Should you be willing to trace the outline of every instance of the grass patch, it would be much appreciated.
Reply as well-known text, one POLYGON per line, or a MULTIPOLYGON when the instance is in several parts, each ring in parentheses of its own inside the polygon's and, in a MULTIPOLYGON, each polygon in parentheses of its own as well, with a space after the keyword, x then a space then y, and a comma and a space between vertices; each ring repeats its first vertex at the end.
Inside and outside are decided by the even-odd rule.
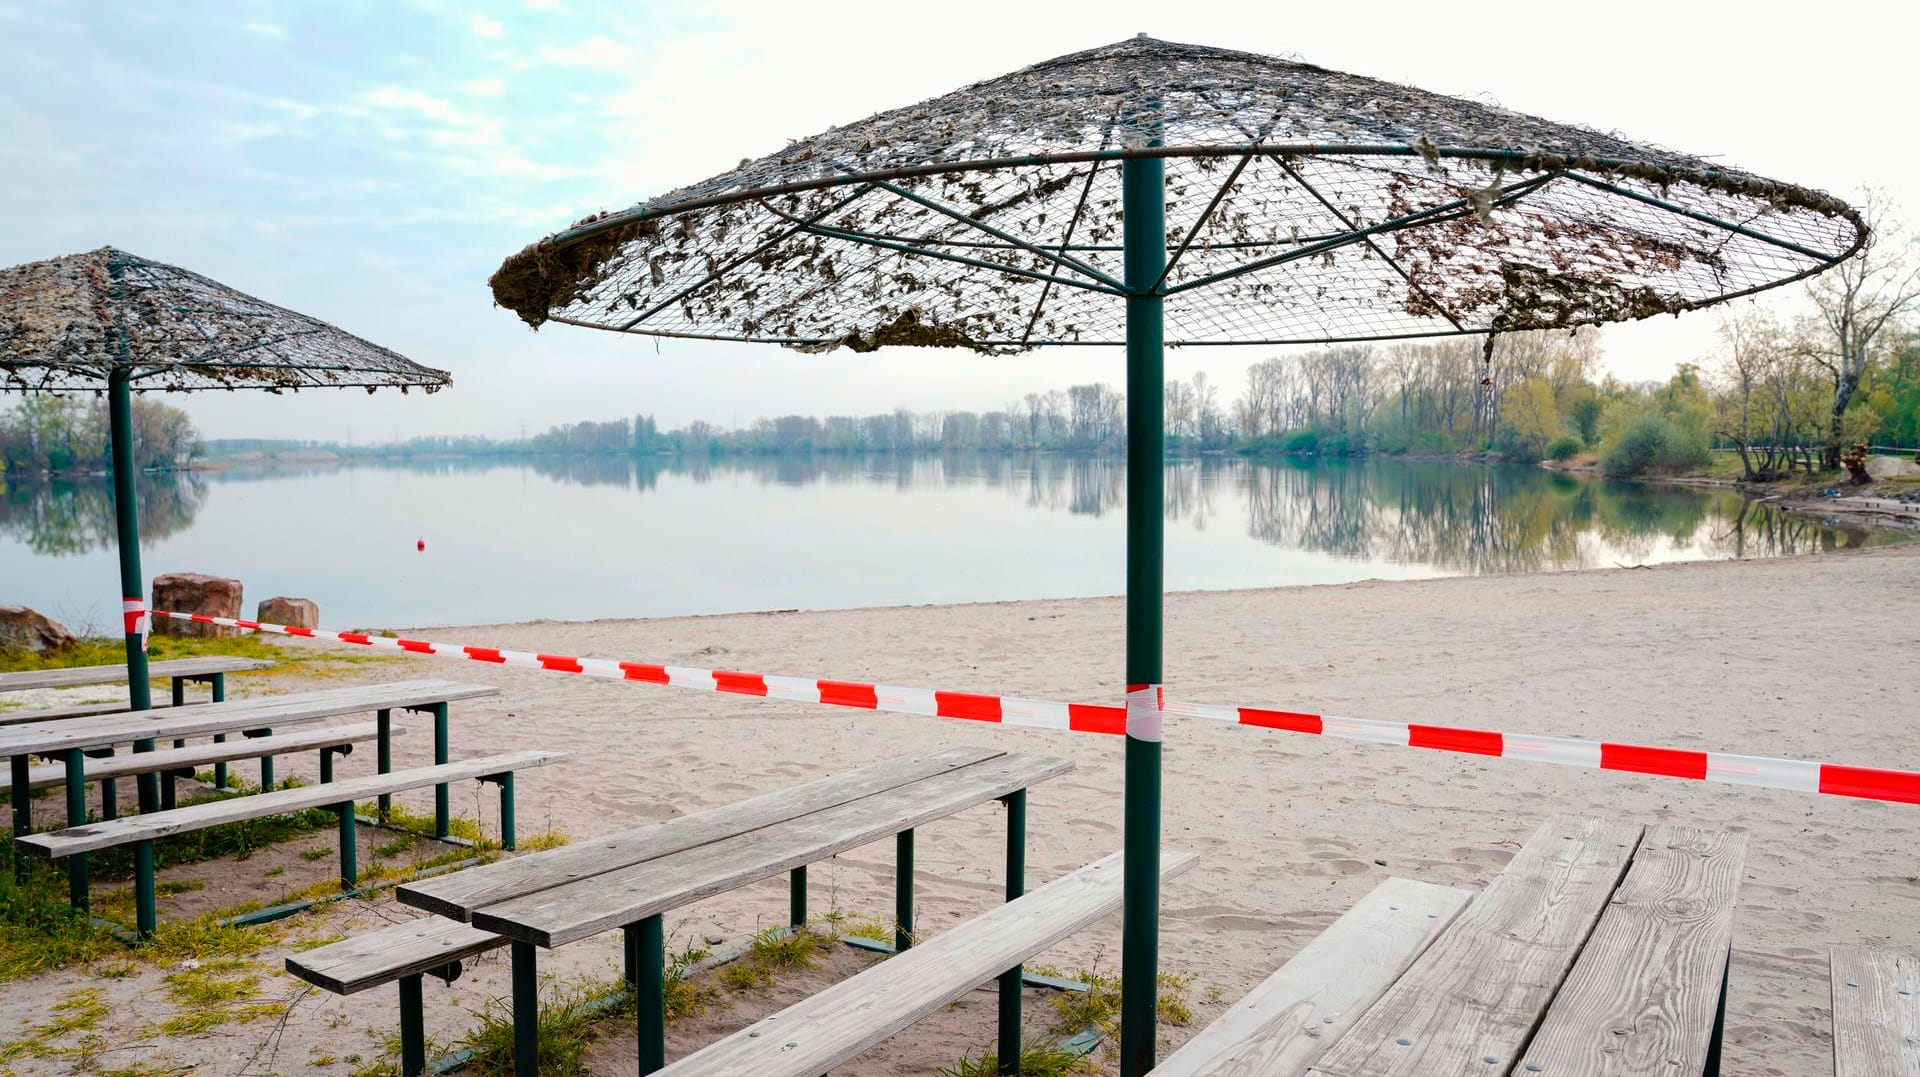
MULTIPOLYGON (((545 1077, 582 1077, 588 1072, 583 1062, 586 1050, 597 1038, 595 1007, 589 1004, 623 989, 623 984, 583 981, 558 991, 545 991, 548 998, 540 1008, 538 1024, 538 1072, 545 1077)), ((510 1006, 496 998, 481 1013, 481 1024, 465 1038, 463 1046, 473 1052, 468 1068, 484 1077, 513 1074, 514 1030, 510 1006)))
POLYGON ((0 1045, 0 1063, 22 1057, 41 1058, 79 1054, 89 1057, 98 1046, 97 1038, 89 1036, 78 1048, 63 1048, 53 1042, 75 1033, 91 1033, 111 1010, 100 988, 84 988, 69 994, 53 1006, 50 1021, 31 1027, 23 1038, 0 1045))
MULTIPOLYGON (((1088 1028, 1098 1029, 1111 1042, 1117 1042, 1121 1000, 1121 981, 1119 977, 1100 974, 1097 970, 1082 969, 1066 977, 1087 984, 1087 990, 1061 992, 1051 1000, 1056 1013, 1048 1030, 1058 1036, 1072 1036, 1088 1028)), ((1192 976, 1161 972, 1158 976, 1156 1011, 1160 1023, 1183 1027, 1192 1021, 1190 998, 1192 976)))
POLYGON ((895 927, 874 918, 850 913, 835 909, 827 912, 821 918, 835 933, 844 936, 862 938, 891 945, 895 942, 895 927))
MULTIPOLYGON (((406 662, 406 656, 280 645, 270 637, 258 634, 229 637, 178 637, 153 634, 149 639, 149 661, 215 656, 261 659, 276 663, 276 668, 225 674, 227 678, 263 677, 278 673, 297 672, 316 677, 340 676, 362 665, 406 662)), ((100 665, 124 665, 126 658, 123 638, 88 637, 56 652, 0 651, 0 673, 100 665)), ((154 679, 155 698, 165 698, 170 689, 170 678, 154 679)))
POLYGON ((229 1023, 247 1023, 264 1016, 277 1016, 285 1010, 284 1004, 254 1002, 259 988, 257 968, 251 961, 230 957, 204 961, 187 960, 181 970, 164 976, 167 996, 179 1011, 175 1016, 153 1027, 166 1036, 186 1036, 197 1035, 229 1023))
POLYGON ((822 936, 805 928, 791 931, 783 927, 775 927, 752 936, 746 950, 739 959, 723 967, 718 975, 722 983, 735 992, 764 991, 770 988, 783 973, 812 966, 819 960, 827 940, 822 936))
MULTIPOLYGON (((1089 1074, 1098 1072, 1089 1056, 1052 1044, 1029 1044, 1022 1042, 1018 1072, 1025 1077, 1058 1077, 1070 1074, 1089 1074)), ((936 1077, 998 1077, 999 1069, 996 1050, 985 1048, 978 1057, 964 1056, 952 1066, 936 1069, 936 1077)))

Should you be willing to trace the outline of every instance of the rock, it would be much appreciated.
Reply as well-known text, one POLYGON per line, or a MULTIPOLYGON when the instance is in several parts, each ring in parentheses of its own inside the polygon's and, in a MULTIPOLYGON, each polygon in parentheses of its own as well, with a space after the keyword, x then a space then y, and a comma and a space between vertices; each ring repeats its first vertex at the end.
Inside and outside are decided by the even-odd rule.
POLYGON ((75 637, 65 626, 27 607, 14 605, 0 605, 0 651, 16 651, 39 652, 63 649, 75 642, 75 637))
POLYGON ((1920 464, 1897 456, 1875 455, 1866 458, 1865 467, 1868 474, 1875 479, 1897 478, 1920 473, 1920 464))
MULTIPOLYGON (((152 608, 157 611, 182 612, 237 619, 242 616, 242 584, 240 580, 193 573, 173 573, 155 577, 152 583, 152 608)), ((241 630, 156 616, 153 621, 153 633, 161 635, 194 636, 237 636, 241 630)))
POLYGON ((317 628, 319 619, 317 604, 308 598, 274 597, 262 601, 257 608, 256 620, 260 622, 307 628, 317 628))

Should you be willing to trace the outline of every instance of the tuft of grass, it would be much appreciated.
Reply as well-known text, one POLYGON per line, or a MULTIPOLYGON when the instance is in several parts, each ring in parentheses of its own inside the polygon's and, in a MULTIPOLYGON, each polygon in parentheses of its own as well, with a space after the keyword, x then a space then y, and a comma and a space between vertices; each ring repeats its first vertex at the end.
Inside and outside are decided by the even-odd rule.
POLYGON ((686 1017, 694 1016, 704 1011, 717 994, 711 985, 698 982, 693 975, 698 964, 709 956, 709 952, 689 944, 685 949, 670 957, 664 979, 664 1016, 669 1026, 686 1017))
MULTIPOLYGON (((1119 977, 1104 975, 1093 969, 1081 969, 1067 977, 1087 984, 1087 990, 1061 992, 1051 999, 1056 1013, 1048 1031, 1061 1036, 1071 1036, 1089 1028, 1098 1029, 1111 1042, 1118 1042, 1121 981, 1119 977)), ((1193 1016, 1190 1002, 1192 975, 1160 972, 1157 982, 1156 1014, 1161 1023, 1184 1027, 1191 1023, 1193 1016)))
POLYGON ((782 926, 760 932, 752 937, 746 950, 739 959, 723 967, 718 974, 722 983, 736 992, 763 991, 771 987, 782 973, 811 966, 818 962, 826 941, 823 936, 804 928, 792 931, 782 926))
POLYGON ((84 988, 67 995, 53 1006, 50 1021, 31 1027, 23 1038, 0 1045, 0 1063, 24 1056, 38 1058, 79 1055, 89 1059, 98 1046, 93 1036, 86 1037, 78 1048, 63 1048, 54 1042, 75 1033, 92 1033, 112 1008, 105 1000, 103 991, 97 988, 84 988))
MULTIPOLYGON (((1017 1071, 1025 1077, 1060 1077, 1072 1074, 1091 1074, 1097 1072, 1091 1059, 1085 1055, 1052 1043, 1028 1044, 1023 1042, 1017 1071)), ((936 1069, 936 1077, 998 1077, 999 1071, 997 1052, 990 1048, 983 1050, 979 1056, 964 1056, 953 1065, 936 1069)))
POLYGON ((206 884, 203 880, 190 879, 186 880, 170 880, 156 882, 155 892, 157 896, 168 896, 203 890, 206 884))
POLYGON ((231 1022, 243 1023, 271 1014, 276 1015, 284 1008, 278 1005, 254 1003, 259 987, 256 966, 250 961, 230 957, 205 961, 186 961, 180 970, 166 975, 163 980, 167 995, 178 1011, 175 1016, 154 1026, 161 1033, 168 1036, 196 1035, 231 1022))
MULTIPOLYGON (((584 1053, 597 1037, 596 1016, 590 1002, 622 989, 619 984, 581 982, 561 990, 545 992, 549 996, 540 1009, 538 1024, 538 1072, 545 1077, 585 1077, 584 1053)), ((468 1034, 462 1045, 473 1052, 468 1066, 483 1077, 505 1076, 513 1073, 514 1032, 511 1008, 496 998, 481 1013, 481 1024, 468 1034)))
POLYGON ((570 836, 564 831, 550 827, 540 832, 529 836, 523 835, 517 837, 515 852, 531 852, 547 850, 567 845, 570 841, 570 836))
POLYGON ((895 940, 895 927, 872 917, 854 914, 835 909, 829 911, 820 918, 838 935, 869 939, 891 945, 895 940))

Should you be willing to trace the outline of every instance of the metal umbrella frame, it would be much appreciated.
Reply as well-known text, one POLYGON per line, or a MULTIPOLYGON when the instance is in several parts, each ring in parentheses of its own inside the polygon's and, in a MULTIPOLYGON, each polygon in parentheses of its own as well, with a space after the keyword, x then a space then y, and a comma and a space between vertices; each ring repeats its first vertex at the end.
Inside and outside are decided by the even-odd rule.
MULTIPOLYGON (((421 389, 431 393, 452 382, 448 372, 425 367, 319 320, 271 304, 194 273, 110 247, 0 269, 0 390, 27 392, 103 391, 108 397, 112 471, 130 710, 152 707, 145 640, 147 621, 139 547, 131 392, 254 388, 276 393, 316 387, 421 389)), ((75 908, 87 908, 88 867, 84 853, 69 860, 70 900, 75 908)), ((138 780, 141 812, 160 809, 158 776, 146 775, 138 780)), ((69 822, 84 822, 84 783, 68 781, 69 822)), ((135 895, 143 923, 151 922, 153 894, 135 895)), ((71 774, 81 773, 77 750, 66 760, 71 774)), ((150 738, 136 743, 135 751, 153 750, 150 738)), ((137 856, 151 860, 151 847, 141 844, 137 856)), ((151 880, 152 870, 140 870, 136 877, 151 880)))
MULTIPOLYGON (((1154 1065, 1161 784, 1163 356, 1166 345, 1335 343, 1456 335, 1495 336, 1681 313, 1820 273, 1861 249, 1868 231, 1858 212, 1834 197, 1610 134, 1275 57, 1139 37, 1046 62, 789 144, 781 151, 619 212, 595 214, 508 257, 490 281, 495 300, 536 328, 549 321, 644 335, 777 343, 806 352, 924 345, 1009 355, 1043 345, 1125 345, 1127 358, 1127 720, 1121 1073, 1139 1075, 1154 1065)), ((1018 1043, 1001 1045, 1002 1068, 1017 1064, 1018 1043)))

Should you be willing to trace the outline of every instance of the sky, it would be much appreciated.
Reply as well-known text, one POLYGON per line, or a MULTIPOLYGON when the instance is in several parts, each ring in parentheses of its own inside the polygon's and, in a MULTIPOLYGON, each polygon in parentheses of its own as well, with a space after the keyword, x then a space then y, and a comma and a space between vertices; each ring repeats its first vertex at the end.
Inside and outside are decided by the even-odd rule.
MULTIPOLYGON (((1050 349, 1005 358, 916 349, 804 356, 775 346, 660 340, 554 325, 535 333, 491 302, 485 279, 506 255, 588 213, 628 206, 825 129, 1060 55, 1146 32, 1158 38, 1271 53, 1611 131, 1850 198, 1872 185, 1896 206, 1920 214, 1920 140, 1905 135, 1918 8, 1885 0, 1833 0, 1816 6, 1713 2, 1438 6, 1428 3, 1007 3, 927 4, 535 0, 491 5, 414 0, 325 3, 0 0, 0 266, 113 244, 323 319, 454 375, 454 386, 433 396, 313 391, 283 398, 250 391, 173 396, 206 435, 376 442, 425 434, 521 435, 563 422, 649 413, 669 428, 700 418, 727 427, 768 415, 997 408, 1025 393, 1094 380, 1125 381, 1118 349, 1050 349)), ((1718 319, 1712 311, 1606 330, 1606 368, 1628 380, 1658 378, 1712 351, 1718 319)), ((1232 396, 1267 348, 1187 348, 1168 353, 1170 377, 1205 369, 1232 396)), ((1802 298, 1792 286, 1762 301, 1790 314, 1802 298)))

